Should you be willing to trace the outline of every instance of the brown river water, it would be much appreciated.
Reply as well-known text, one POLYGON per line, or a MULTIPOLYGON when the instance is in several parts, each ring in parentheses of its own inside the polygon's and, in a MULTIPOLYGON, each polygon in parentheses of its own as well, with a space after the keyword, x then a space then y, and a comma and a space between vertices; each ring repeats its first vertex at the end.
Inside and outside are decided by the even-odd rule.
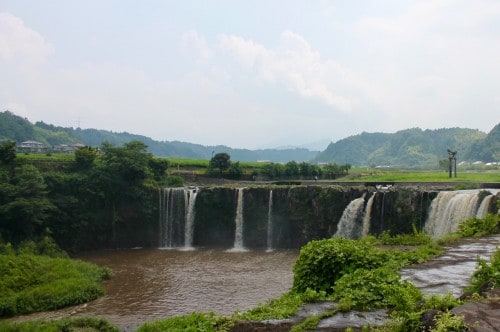
MULTIPOLYGON (((245 311, 280 295, 289 290, 293 282, 293 266, 298 256, 298 251, 261 251, 229 252, 221 250, 201 249, 189 251, 152 249, 137 249, 90 253, 79 256, 80 259, 111 268, 114 276, 105 283, 107 295, 88 304, 56 311, 33 314, 28 319, 50 319, 68 316, 99 316, 104 317, 124 331, 134 331, 141 323, 194 312, 213 312, 223 315, 230 315, 237 310, 245 311)), ((24 320, 26 316, 14 319, 24 320)))

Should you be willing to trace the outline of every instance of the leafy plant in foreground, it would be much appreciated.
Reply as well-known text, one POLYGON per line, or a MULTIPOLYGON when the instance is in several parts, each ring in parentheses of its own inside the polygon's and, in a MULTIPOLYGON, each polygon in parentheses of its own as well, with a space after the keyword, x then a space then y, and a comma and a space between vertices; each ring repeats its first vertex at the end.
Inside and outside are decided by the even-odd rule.
POLYGON ((500 286, 500 250, 498 247, 496 251, 490 258, 490 265, 485 259, 478 258, 478 266, 472 275, 471 282, 470 286, 466 287, 465 291, 478 292, 484 290, 485 285, 487 282, 490 284, 488 288, 494 288, 500 286))

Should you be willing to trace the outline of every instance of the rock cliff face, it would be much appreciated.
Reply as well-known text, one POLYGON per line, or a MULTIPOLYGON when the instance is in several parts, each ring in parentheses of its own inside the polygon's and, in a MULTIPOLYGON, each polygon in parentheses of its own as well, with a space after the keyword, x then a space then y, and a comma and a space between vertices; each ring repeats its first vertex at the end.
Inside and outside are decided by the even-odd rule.
MULTIPOLYGON (((382 187, 358 185, 350 186, 292 185, 274 186, 254 186, 243 189, 242 217, 243 221, 243 246, 250 249, 289 248, 297 249, 312 240, 328 238, 334 236, 342 236, 356 239, 367 234, 377 235, 387 231, 392 235, 403 233, 412 233, 414 229, 421 231, 425 228, 433 201, 438 197, 439 191, 421 186, 392 186, 382 187)), ((208 247, 231 248, 234 242, 236 226, 235 222, 238 192, 242 188, 222 187, 203 187, 197 188, 196 202, 194 202, 193 240, 192 245, 196 247, 208 247)), ((465 198, 474 203, 470 212, 478 211, 481 200, 488 196, 488 211, 493 212, 498 197, 488 192, 469 192, 463 195, 475 195, 474 199, 465 198)), ((184 207, 188 206, 187 202, 180 203, 183 207, 176 207, 171 201, 167 206, 181 214, 176 219, 177 225, 161 225, 167 218, 160 218, 159 230, 173 229, 184 232, 184 207)), ((445 210, 447 195, 441 202, 439 209, 445 210)), ((447 223, 446 218, 439 217, 437 223, 447 223)), ((447 215, 462 218, 452 211, 447 215)), ((169 210, 164 208, 160 213, 169 214, 169 210)), ((184 234, 177 234, 176 237, 183 238, 184 234)), ((455 199, 454 204, 462 204, 455 199)), ((474 214, 463 217, 468 218, 474 214)))

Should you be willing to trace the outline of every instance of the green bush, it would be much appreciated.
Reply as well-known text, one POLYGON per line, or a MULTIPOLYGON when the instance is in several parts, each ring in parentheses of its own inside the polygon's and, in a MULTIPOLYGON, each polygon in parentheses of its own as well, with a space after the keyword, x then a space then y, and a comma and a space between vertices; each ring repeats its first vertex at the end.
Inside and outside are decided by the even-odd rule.
POLYGON ((312 241, 303 246, 294 267, 294 275, 293 290, 300 292, 304 292, 308 289, 325 292, 331 294, 336 281, 346 274, 349 274, 360 268, 367 269, 374 269, 382 266, 391 261, 391 255, 388 251, 375 247, 372 239, 352 240, 341 238, 333 238, 324 240, 312 241))
POLYGON ((386 245, 424 245, 432 243, 432 238, 423 231, 418 231, 414 225, 412 234, 398 234, 392 237, 388 232, 384 232, 379 236, 379 240, 386 245))
POLYGON ((479 218, 473 217, 467 220, 459 225, 458 233, 463 237, 480 237, 492 234, 500 233, 500 215, 496 214, 489 214, 484 218, 479 218))
POLYGON ((211 312, 212 313, 193 313, 191 314, 153 322, 142 324, 136 332, 161 332, 165 331, 172 332, 197 332, 201 331, 208 332, 215 332, 228 331, 230 326, 234 323, 228 318, 218 316, 211 312))
POLYGON ((112 325, 103 318, 75 318, 71 319, 65 319, 49 321, 39 321, 13 322, 0 322, 0 332, 54 332, 65 331, 108 332, 119 332, 118 328, 112 325))
POLYGON ((39 256, 27 254, 19 255, 0 255, 0 301, 0 317, 11 316, 39 311, 58 309, 66 306, 79 304, 93 300, 103 295, 104 291, 100 282, 110 276, 110 270, 89 263, 65 258, 53 258, 45 256, 39 256))
POLYGON ((478 267, 474 272, 472 276, 470 286, 466 287, 465 291, 478 292, 482 291, 486 282, 490 282, 489 288, 500 287, 500 249, 497 248, 496 252, 490 257, 490 265, 485 259, 478 258, 478 267))
POLYGON ((379 308, 393 308, 399 311, 414 307, 416 303, 422 299, 422 294, 419 289, 408 281, 402 281, 400 275, 390 268, 382 267, 370 270, 361 268, 351 273, 340 278, 336 283, 333 298, 339 301, 340 309, 344 311, 348 311, 352 309, 369 310, 379 308))

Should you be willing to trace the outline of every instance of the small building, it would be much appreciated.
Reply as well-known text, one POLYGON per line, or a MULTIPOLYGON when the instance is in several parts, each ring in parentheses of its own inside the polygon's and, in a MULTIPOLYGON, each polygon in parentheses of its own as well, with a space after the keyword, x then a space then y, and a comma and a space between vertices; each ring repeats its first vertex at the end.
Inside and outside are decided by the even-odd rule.
POLYGON ((78 148, 85 147, 85 145, 80 143, 75 143, 77 144, 69 144, 71 145, 63 144, 55 145, 53 148, 54 152, 65 153, 69 153, 67 154, 74 153, 78 148))
POLYGON ((30 141, 25 141, 20 143, 17 147, 18 152, 31 153, 42 153, 47 151, 47 147, 42 143, 37 141, 28 140, 30 141))

